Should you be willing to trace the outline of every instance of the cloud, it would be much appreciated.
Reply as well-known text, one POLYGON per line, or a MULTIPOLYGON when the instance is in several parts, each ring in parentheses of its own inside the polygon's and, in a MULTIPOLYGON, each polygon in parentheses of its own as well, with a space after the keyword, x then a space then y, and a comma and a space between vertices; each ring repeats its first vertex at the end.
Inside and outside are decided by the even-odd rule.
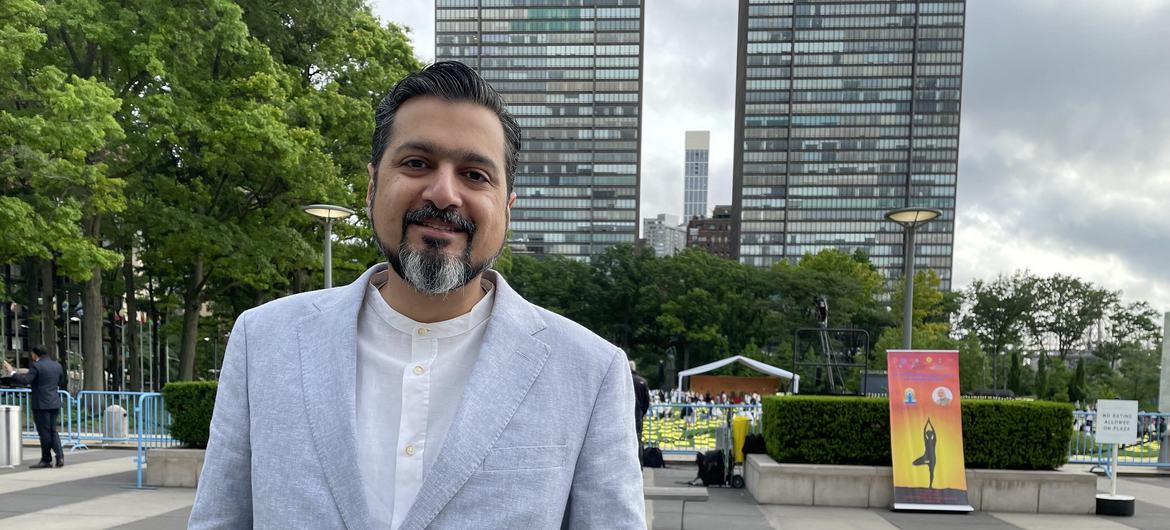
POLYGON ((667 3, 649 3, 646 8, 643 96, 642 196, 641 211, 643 217, 652 217, 660 213, 670 213, 681 217, 683 209, 684 134, 686 130, 707 130, 711 132, 708 190, 708 211, 718 204, 731 204, 737 24, 738 17, 737 4, 690 0, 667 3))
POLYGON ((373 0, 372 7, 375 14, 384 21, 390 21, 407 27, 417 57, 425 63, 433 62, 435 55, 435 6, 433 0, 373 0))
POLYGON ((1170 195, 1170 102, 1165 95, 1170 79, 1170 38, 1164 29, 1170 22, 1170 3, 1114 2, 1107 11, 1090 2, 997 2, 968 3, 968 11, 955 264, 956 287, 974 278, 1020 269, 1077 275, 1111 289, 1124 290, 1127 299, 1144 299, 1163 310, 1170 310, 1170 217, 1164 214, 1170 195))

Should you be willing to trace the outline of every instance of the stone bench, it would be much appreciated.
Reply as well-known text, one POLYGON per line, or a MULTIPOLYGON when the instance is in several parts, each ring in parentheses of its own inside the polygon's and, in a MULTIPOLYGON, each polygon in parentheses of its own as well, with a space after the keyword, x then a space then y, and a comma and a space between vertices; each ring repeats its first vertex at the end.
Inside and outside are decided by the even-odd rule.
MULTIPOLYGON (((745 473, 746 486, 757 503, 852 507, 891 507, 893 500, 892 470, 888 466, 845 466, 777 463, 765 454, 748 455, 745 473)), ((1029 471, 970 469, 966 472, 969 503, 978 511, 1077 514, 1094 514, 1097 477, 1092 473, 1073 471, 1029 471)))
POLYGON ((204 463, 205 449, 152 448, 145 451, 147 464, 143 478, 144 484, 151 486, 184 487, 196 487, 204 463))
POLYGON ((682 505, 680 517, 680 530, 685 529, 685 508, 687 502, 706 502, 709 497, 708 491, 706 487, 660 487, 648 486, 644 488, 644 499, 649 500, 682 501, 682 505))

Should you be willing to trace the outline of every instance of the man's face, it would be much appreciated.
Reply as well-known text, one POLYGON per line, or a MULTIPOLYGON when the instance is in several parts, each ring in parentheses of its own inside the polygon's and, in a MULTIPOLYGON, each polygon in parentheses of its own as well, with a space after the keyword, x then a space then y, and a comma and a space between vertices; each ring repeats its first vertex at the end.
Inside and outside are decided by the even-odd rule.
POLYGON ((377 167, 369 166, 370 180, 366 201, 377 243, 395 271, 418 291, 428 294, 444 294, 462 286, 490 266, 501 250, 506 233, 509 211, 516 194, 507 192, 504 131, 499 118, 488 108, 470 102, 449 102, 436 97, 418 97, 408 101, 399 108, 392 126, 389 143, 377 167))

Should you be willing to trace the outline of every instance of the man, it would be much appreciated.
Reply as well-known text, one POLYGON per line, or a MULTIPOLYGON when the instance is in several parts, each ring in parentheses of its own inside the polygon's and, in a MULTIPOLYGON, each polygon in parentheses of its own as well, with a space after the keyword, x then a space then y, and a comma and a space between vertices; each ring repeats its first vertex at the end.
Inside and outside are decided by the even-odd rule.
POLYGON ((286 297, 245 312, 237 320, 229 342, 214 411, 207 454, 189 524, 193 528, 279 527, 290 528, 645 528, 641 478, 630 420, 635 401, 624 353, 578 325, 524 301, 491 266, 502 249, 515 194, 512 190, 520 145, 520 128, 504 108, 502 98, 467 66, 441 61, 399 82, 377 108, 366 204, 377 244, 389 264, 374 266, 349 286, 286 297))
POLYGON ((644 448, 642 441, 644 418, 650 406, 650 395, 647 381, 636 372, 636 365, 634 361, 629 361, 629 365, 632 376, 635 399, 635 405, 636 431, 638 443, 638 455, 640 466, 643 458, 644 448))
POLYGON ((67 390, 67 380, 63 368, 46 349, 40 346, 35 346, 32 351, 32 362, 26 373, 17 373, 5 358, 3 362, 3 371, 14 384, 31 387, 30 404, 41 448, 41 460, 29 468, 48 468, 53 467, 52 455, 56 454, 56 467, 60 468, 64 466, 62 445, 56 429, 61 406, 61 400, 57 390, 67 390))

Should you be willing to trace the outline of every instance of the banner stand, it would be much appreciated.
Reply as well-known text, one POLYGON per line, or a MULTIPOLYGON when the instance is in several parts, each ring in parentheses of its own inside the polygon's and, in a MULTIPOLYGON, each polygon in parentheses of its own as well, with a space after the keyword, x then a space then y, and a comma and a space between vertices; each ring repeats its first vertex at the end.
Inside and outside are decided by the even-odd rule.
POLYGON ((1117 494, 1118 468, 1119 461, 1118 450, 1119 443, 1131 443, 1137 440, 1137 425, 1138 403, 1132 400, 1098 400, 1097 405, 1097 417, 1094 423, 1094 439, 1096 443, 1110 443, 1110 464, 1109 468, 1111 479, 1110 494, 1096 494, 1096 511, 1097 515, 1133 516, 1135 512, 1135 497, 1117 494))
POLYGON ((890 418, 890 433, 893 491, 893 510, 963 513, 975 511, 968 500, 963 448, 958 355, 958 351, 916 350, 889 350, 887 354, 890 418))

